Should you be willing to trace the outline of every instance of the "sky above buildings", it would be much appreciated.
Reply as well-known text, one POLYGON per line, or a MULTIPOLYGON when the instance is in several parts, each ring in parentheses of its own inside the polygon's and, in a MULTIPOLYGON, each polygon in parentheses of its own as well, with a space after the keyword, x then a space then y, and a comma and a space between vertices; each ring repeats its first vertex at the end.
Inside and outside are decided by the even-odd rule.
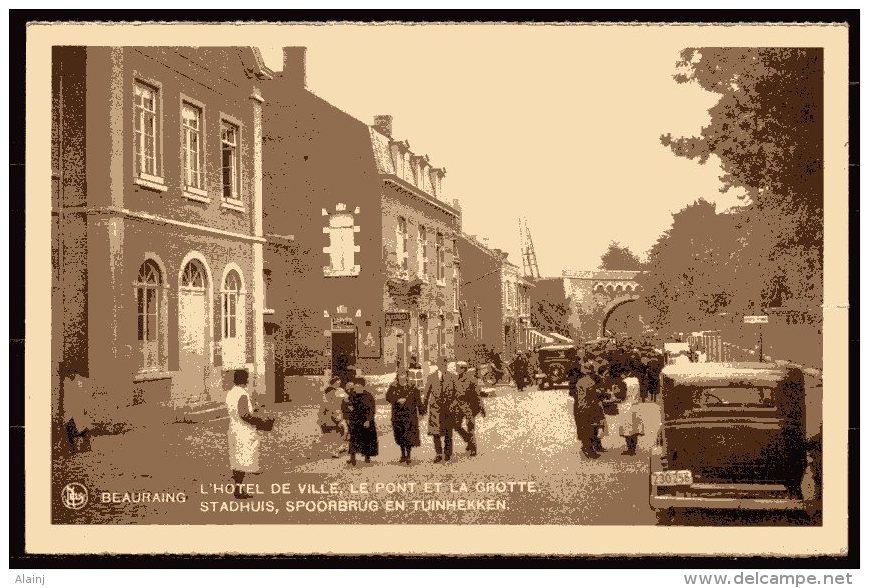
MULTIPOLYGON (((717 202, 720 210, 740 202, 733 194, 719 194, 721 169, 716 159, 702 165, 676 156, 660 144, 660 134, 695 135, 709 119, 707 111, 719 98, 692 84, 677 84, 672 78, 681 48, 726 42, 727 28, 687 27, 490 25, 373 26, 369 25, 292 25, 281 29, 281 44, 307 47, 307 89, 370 125, 375 114, 393 114, 393 136, 409 141, 413 152, 429 154, 433 164, 448 169, 443 185, 447 197, 461 200, 464 231, 487 237, 490 245, 508 251, 513 262, 521 266, 518 218, 527 218, 542 275, 560 275, 562 270, 596 268, 610 240, 618 241, 643 256, 670 223, 671 214, 700 197, 717 202)), ((272 38, 261 49, 268 66, 282 70, 282 49, 272 38)))

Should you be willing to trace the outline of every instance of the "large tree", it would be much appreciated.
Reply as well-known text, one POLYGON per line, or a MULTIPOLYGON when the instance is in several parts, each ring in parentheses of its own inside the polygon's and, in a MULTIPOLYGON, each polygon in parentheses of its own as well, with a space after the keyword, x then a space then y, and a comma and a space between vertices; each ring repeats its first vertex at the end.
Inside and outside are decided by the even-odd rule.
POLYGON ((708 317, 727 308, 732 299, 733 283, 730 265, 733 258, 732 253, 738 246, 732 215, 716 213, 716 205, 701 199, 674 214, 672 225, 651 248, 645 274, 638 278, 644 289, 644 301, 650 322, 655 329, 701 327, 708 317))
POLYGON ((745 300, 744 292, 732 292, 741 305, 769 306, 793 302, 819 315, 822 293, 823 195, 823 55, 820 49, 790 48, 707 48, 683 49, 674 79, 679 83, 696 83, 705 90, 719 94, 721 98, 709 111, 710 121, 696 137, 673 138, 670 134, 662 136, 662 143, 678 155, 704 163, 716 156, 725 174, 720 177, 722 193, 734 188, 743 192, 748 204, 735 221, 737 244, 728 256, 732 270, 738 273, 739 279, 733 285, 751 292, 752 300, 745 300))
POLYGON ((611 241, 607 249, 601 257, 600 269, 609 270, 640 270, 643 264, 637 255, 632 252, 629 248, 615 241, 611 241))
POLYGON ((565 336, 570 336, 570 313, 569 302, 554 302, 547 300, 538 300, 532 305, 531 312, 531 321, 534 327, 544 332, 555 332, 565 336))

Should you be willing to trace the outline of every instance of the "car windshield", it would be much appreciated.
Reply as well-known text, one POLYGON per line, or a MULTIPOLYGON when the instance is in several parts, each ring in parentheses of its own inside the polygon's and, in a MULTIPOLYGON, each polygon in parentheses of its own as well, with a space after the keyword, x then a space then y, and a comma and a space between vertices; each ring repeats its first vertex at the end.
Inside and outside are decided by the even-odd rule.
POLYGON ((698 405, 706 407, 725 406, 774 407, 772 389, 757 387, 715 387, 699 389, 696 397, 698 405))

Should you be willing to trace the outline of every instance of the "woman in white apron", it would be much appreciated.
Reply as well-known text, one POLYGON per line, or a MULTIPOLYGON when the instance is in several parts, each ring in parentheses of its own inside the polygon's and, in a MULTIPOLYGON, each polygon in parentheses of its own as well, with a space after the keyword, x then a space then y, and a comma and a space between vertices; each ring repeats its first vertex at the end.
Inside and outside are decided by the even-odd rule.
POLYGON ((633 373, 629 373, 621 380, 626 389, 626 398, 624 403, 620 407, 619 435, 625 439, 626 449, 622 455, 636 455, 638 444, 638 437, 644 434, 644 424, 640 415, 639 410, 640 383, 638 378, 633 373))
POLYGON ((259 472, 260 443, 260 434, 255 423, 257 418, 253 416, 253 404, 246 388, 248 381, 248 374, 246 370, 236 370, 234 374, 234 387, 227 392, 226 402, 229 416, 228 433, 228 445, 229 459, 235 484, 234 497, 240 499, 250 498, 249 494, 243 490, 242 484, 245 474, 259 472))

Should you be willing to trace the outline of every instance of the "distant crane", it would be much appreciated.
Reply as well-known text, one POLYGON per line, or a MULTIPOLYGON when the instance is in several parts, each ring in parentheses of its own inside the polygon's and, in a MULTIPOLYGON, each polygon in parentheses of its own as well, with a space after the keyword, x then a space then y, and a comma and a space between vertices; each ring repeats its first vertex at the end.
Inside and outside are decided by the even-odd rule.
POLYGON ((533 242, 530 231, 528 227, 527 220, 520 218, 519 221, 520 245, 523 264, 523 272, 526 277, 533 279, 541 277, 540 274, 533 242))

